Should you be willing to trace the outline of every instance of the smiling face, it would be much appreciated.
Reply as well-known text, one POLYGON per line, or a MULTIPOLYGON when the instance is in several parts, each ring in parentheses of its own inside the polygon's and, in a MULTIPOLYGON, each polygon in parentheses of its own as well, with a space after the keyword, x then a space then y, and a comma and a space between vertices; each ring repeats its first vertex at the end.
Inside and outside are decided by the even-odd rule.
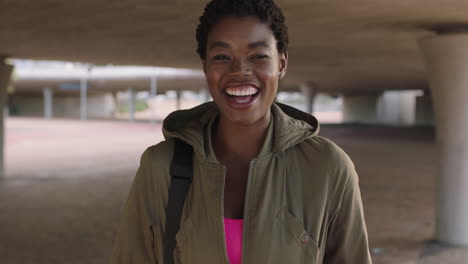
POLYGON ((241 17, 228 16, 220 20, 208 35, 206 51, 206 58, 202 61, 209 89, 214 100, 220 111, 222 120, 246 126, 261 122, 269 122, 270 116, 270 109, 277 92, 279 76, 284 76, 287 64, 287 53, 278 53, 276 40, 268 25, 253 16, 241 17))

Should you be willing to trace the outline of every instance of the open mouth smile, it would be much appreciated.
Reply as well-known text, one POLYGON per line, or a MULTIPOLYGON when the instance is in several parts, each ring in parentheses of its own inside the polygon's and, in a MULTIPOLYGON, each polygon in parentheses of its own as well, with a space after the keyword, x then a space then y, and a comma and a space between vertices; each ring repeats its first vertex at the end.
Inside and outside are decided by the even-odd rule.
POLYGON ((251 106, 255 102, 258 97, 260 90, 255 85, 249 84, 243 84, 239 85, 232 85, 225 88, 224 91, 225 96, 229 104, 235 108, 245 108, 251 106))

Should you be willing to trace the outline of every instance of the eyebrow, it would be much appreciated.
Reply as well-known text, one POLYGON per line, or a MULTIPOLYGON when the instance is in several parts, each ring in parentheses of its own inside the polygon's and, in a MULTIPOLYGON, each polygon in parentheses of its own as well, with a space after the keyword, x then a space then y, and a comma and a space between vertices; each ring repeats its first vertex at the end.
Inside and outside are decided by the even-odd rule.
MULTIPOLYGON (((260 48, 258 47, 268 48, 269 50, 270 47, 266 41, 258 41, 248 44, 249 49, 250 48, 260 48)), ((226 49, 230 48, 230 45, 224 42, 217 41, 219 42, 213 42, 215 43, 211 44, 208 50, 210 50, 216 48, 226 48, 226 49)))
POLYGON ((256 42, 251 43, 247 46, 250 48, 256 48, 261 47, 266 48, 270 48, 270 47, 267 43, 266 41, 258 41, 256 42))
POLYGON ((224 42, 214 42, 214 43, 210 45, 209 50, 216 48, 230 48, 230 45, 224 42))

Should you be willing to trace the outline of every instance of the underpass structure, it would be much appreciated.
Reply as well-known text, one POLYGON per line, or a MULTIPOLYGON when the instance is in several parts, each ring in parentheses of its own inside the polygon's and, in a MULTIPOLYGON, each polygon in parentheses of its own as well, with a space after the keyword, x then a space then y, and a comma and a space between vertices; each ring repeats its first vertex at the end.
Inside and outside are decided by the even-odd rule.
MULTIPOLYGON (((305 87, 311 95, 322 92, 343 94, 348 113, 357 113, 361 117, 365 114, 373 118, 376 110, 374 96, 388 90, 423 90, 424 97, 416 99, 415 109, 419 109, 421 116, 426 117, 425 109, 430 109, 427 97, 431 95, 435 112, 439 154, 437 229, 436 238, 441 241, 468 246, 468 211, 466 205, 468 201, 468 168, 465 162, 468 158, 468 143, 466 135, 468 131, 468 109, 466 105, 468 80, 465 73, 468 66, 468 2, 461 0, 438 1, 434 0, 354 1, 330 1, 284 0, 277 3, 284 9, 290 33, 289 70, 282 86, 305 87)), ((134 1, 126 0, 109 2, 101 0, 66 1, 50 0, 39 1, 9 0, 0 2, 0 56, 4 58, 19 58, 76 61, 99 65, 111 64, 161 66, 200 69, 201 65, 195 51, 196 44, 194 34, 198 19, 207 1, 190 0, 182 1, 134 1)), ((0 61, 0 104, 3 100, 10 77, 11 66, 0 61)), ((87 114, 82 106, 82 117, 87 114)), ((50 99, 50 92, 45 92, 46 97, 50 99)), ((85 104, 84 93, 81 102, 85 104)))

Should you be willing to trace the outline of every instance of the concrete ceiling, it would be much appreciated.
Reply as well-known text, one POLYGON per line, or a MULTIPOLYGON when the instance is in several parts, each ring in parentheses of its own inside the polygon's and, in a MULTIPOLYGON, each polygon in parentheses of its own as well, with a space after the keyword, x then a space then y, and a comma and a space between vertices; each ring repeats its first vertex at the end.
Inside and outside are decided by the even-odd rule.
MULTIPOLYGON (((437 31, 443 31, 468 24, 468 1, 462 0, 358 0, 284 0, 277 3, 283 8, 290 31, 290 64, 285 84, 293 85, 305 82, 316 85, 321 90, 346 92, 391 89, 421 89, 427 87, 425 72, 416 41, 437 31)), ((143 65, 178 67, 200 69, 200 62, 195 52, 196 46, 194 34, 198 18, 201 14, 206 1, 187 0, 183 1, 129 0, 110 1, 96 0, 65 1, 55 0, 31 1, 27 0, 1 0, 0 5, 0 54, 16 58, 77 61, 98 64, 143 65)))

